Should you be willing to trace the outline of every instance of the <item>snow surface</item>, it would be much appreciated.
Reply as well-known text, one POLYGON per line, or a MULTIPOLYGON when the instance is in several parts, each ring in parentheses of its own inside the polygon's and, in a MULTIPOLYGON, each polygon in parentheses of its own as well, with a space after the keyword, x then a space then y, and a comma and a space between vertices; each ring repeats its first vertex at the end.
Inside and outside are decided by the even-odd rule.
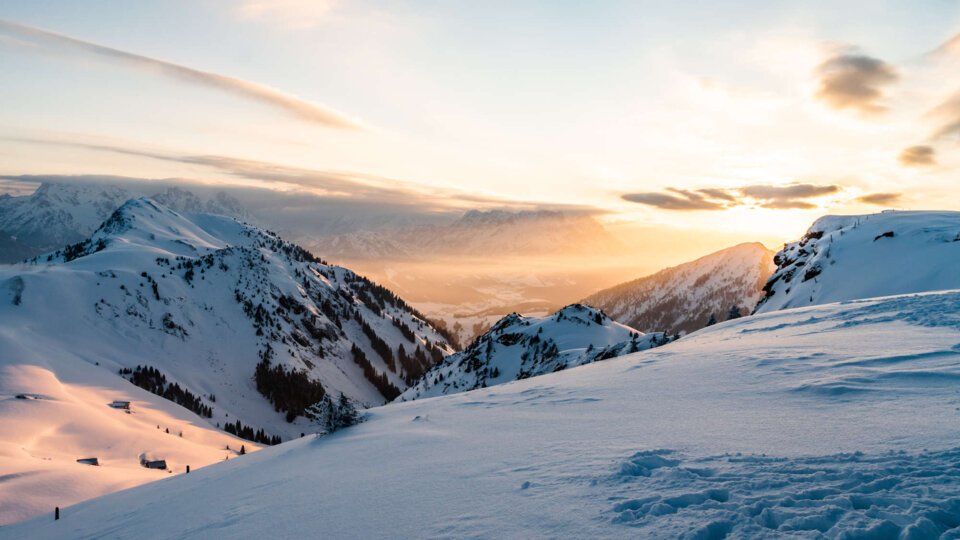
POLYGON ((757 307, 757 312, 768 312, 780 309, 863 298, 928 291, 960 288, 960 212, 940 211, 887 211, 882 213, 856 216, 826 216, 817 220, 800 241, 786 245, 775 257, 778 268, 765 287, 766 295, 757 307))
POLYGON ((8 331, 3 327, 0 361, 0 525, 21 520, 51 511, 55 505, 63 506, 165 477, 169 472, 142 468, 137 460, 140 453, 149 452, 159 459, 165 459, 171 472, 180 475, 188 464, 194 469, 235 456, 243 444, 250 453, 260 446, 214 429, 203 419, 184 408, 124 381, 109 367, 96 365, 63 353, 44 341, 32 343, 29 352, 20 347, 10 347, 8 331), (131 413, 109 407, 113 400, 131 401, 131 413), (98 457, 100 466, 79 465, 76 459, 98 457), (46 361, 31 362, 25 359, 39 357, 50 352, 46 361))
POLYGON ((712 314, 718 320, 725 320, 734 305, 745 313, 751 312, 763 294, 762 287, 775 269, 772 252, 759 243, 744 243, 705 256, 693 261, 659 271, 655 274, 641 278, 600 291, 586 298, 583 302, 601 309, 616 320, 643 331, 663 331, 671 334, 680 333, 686 334, 704 327, 712 314))
POLYGON ((393 404, 367 411, 367 422, 326 437, 300 439, 238 459, 66 508, 56 523, 50 515, 0 529, 0 538, 427 538, 645 537, 958 538, 960 521, 960 291, 863 300, 773 312, 718 324, 663 347, 542 376, 460 394, 393 404))
POLYGON ((644 334, 612 320, 597 309, 580 304, 572 304, 547 317, 527 317, 514 313, 503 318, 464 350, 447 357, 424 375, 420 382, 406 390, 398 399, 409 400, 461 392, 541 375, 654 347, 666 341, 662 333, 644 334))

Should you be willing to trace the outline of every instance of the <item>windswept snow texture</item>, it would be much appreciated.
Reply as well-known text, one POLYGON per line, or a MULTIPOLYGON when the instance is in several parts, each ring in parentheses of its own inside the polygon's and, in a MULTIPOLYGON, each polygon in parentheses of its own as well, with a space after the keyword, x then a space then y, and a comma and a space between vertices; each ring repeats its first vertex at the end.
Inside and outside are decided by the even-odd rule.
POLYGON ((367 411, 368 421, 327 437, 301 439, 223 464, 66 508, 57 523, 50 516, 0 529, 1 538, 298 538, 614 538, 957 538, 960 533, 960 291, 867 300, 780 311, 721 323, 663 347, 534 378, 465 393, 389 405, 367 411))
POLYGON ((525 317, 515 313, 501 319, 487 332, 475 340, 467 349, 446 358, 424 375, 420 382, 403 393, 399 399, 408 400, 467 391, 553 372, 650 348, 664 343, 666 339, 662 333, 644 334, 614 321, 595 308, 575 303, 545 317, 525 317))
POLYGON ((585 299, 584 303, 598 307, 616 320, 642 331, 664 331, 670 333, 689 333, 703 328, 712 315, 719 321, 728 319, 734 307, 739 315, 751 312, 763 294, 763 285, 775 269, 772 253, 760 243, 745 243, 722 250, 684 264, 598 292, 585 299))
POLYGON ((764 287, 765 295, 756 312, 768 312, 780 309, 899 294, 960 288, 960 212, 939 211, 887 211, 882 213, 857 216, 827 216, 817 220, 800 241, 786 245, 774 258, 778 268, 764 287))
POLYGON ((443 337, 397 296, 342 267, 331 266, 269 232, 223 217, 204 214, 181 215, 149 199, 134 199, 124 204, 88 239, 21 265, 0 266, 0 524, 156 478, 140 467, 136 456, 145 451, 160 452, 177 472, 224 459, 227 443, 236 451, 242 442, 219 429, 235 422, 286 440, 323 429, 308 407, 344 396, 360 406, 380 405, 395 397, 449 350, 443 337), (132 385, 118 372, 148 365, 200 401, 195 413, 132 385), (132 414, 107 407, 114 400, 133 401, 132 414), (102 467, 80 466, 75 459, 99 456, 102 467), (16 399, 18 394, 43 396, 38 400, 16 399), (263 389, 254 374, 265 371, 263 389), (401 345, 410 355, 394 357, 401 345))

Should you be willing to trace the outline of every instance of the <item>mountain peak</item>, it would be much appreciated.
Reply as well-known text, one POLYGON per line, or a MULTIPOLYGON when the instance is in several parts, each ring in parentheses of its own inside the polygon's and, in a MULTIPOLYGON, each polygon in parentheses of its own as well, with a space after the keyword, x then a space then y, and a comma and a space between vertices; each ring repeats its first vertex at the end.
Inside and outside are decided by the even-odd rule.
POLYGON ((408 400, 466 391, 553 372, 615 357, 664 344, 669 340, 661 333, 644 334, 610 319, 597 309, 580 303, 569 305, 546 317, 526 317, 515 313, 505 316, 484 334, 476 338, 468 348, 445 359, 425 374, 419 383, 402 394, 400 400, 408 400))
POLYGON ((25 257, 21 254, 25 249, 27 257, 51 251, 66 245, 80 242, 87 238, 124 203, 133 198, 150 197, 154 202, 177 212, 191 214, 204 213, 248 219, 249 215, 237 199, 223 192, 200 196, 182 187, 175 186, 164 188, 164 182, 135 182, 120 177, 100 176, 82 176, 78 177, 59 177, 55 180, 40 181, 37 189, 29 195, 1 197, 0 202, 0 230, 16 240, 17 247, 0 245, 0 263, 20 261, 25 257))
POLYGON ((749 313, 761 298, 763 285, 774 270, 772 252, 760 243, 750 242, 736 245, 671 268, 597 292, 583 300, 588 304, 598 306, 613 318, 641 330, 662 330, 672 334, 693 332, 703 327, 712 316, 719 321, 732 316, 735 307, 738 314, 749 313))
POLYGON ((885 211, 880 213, 861 215, 829 215, 817 219, 800 240, 786 245, 774 257, 777 268, 764 287, 765 296, 757 307, 757 313, 783 309, 857 299, 927 291, 960 288, 960 272, 955 271, 960 263, 960 211, 885 211))

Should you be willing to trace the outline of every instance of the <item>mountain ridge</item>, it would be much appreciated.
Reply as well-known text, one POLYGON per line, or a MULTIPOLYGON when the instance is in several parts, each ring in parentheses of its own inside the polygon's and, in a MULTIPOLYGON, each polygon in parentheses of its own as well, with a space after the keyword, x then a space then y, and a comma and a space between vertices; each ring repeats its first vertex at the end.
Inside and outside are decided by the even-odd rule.
POLYGON ((693 332, 703 327, 712 316, 716 320, 724 320, 730 316, 730 310, 736 306, 738 316, 750 312, 762 296, 762 287, 774 269, 772 252, 760 243, 748 242, 727 248, 679 265, 594 293, 582 301, 599 307, 616 320, 643 331, 660 330, 673 334, 693 332))
POLYGON ((107 183, 63 183, 43 182, 31 195, 0 198, 0 233, 18 242, 19 249, 0 249, 0 262, 15 262, 83 240, 127 200, 138 197, 152 197, 163 204, 183 213, 211 213, 244 219, 250 215, 237 200, 221 190, 206 199, 180 187, 147 184, 143 186, 118 185, 107 183))
POLYGON ((787 244, 775 256, 776 270, 764 286, 764 296, 756 309, 756 313, 841 301, 901 294, 960 288, 960 272, 955 270, 960 264, 960 211, 886 211, 875 214, 844 216, 825 216, 817 219, 800 240, 787 244))
POLYGON ((644 334, 612 320, 599 310, 582 304, 571 304, 546 317, 529 317, 515 313, 505 316, 463 350, 445 358, 426 372, 418 383, 405 391, 398 399, 403 401, 468 391, 563 370, 666 344, 670 340, 661 333, 644 334))

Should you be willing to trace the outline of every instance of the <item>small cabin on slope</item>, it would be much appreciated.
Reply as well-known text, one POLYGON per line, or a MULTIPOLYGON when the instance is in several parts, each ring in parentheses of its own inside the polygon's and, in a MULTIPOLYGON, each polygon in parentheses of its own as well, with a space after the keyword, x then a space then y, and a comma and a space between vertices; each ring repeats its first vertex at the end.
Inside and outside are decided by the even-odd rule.
POLYGON ((95 466, 99 466, 99 462, 97 457, 92 457, 88 458, 84 458, 76 459, 77 463, 95 466))
POLYGON ((114 400, 109 406, 116 409, 130 410, 131 408, 130 401, 122 400, 114 400))
POLYGON ((167 466, 165 459, 150 459, 144 454, 140 454, 140 464, 144 467, 150 469, 155 469, 166 470, 167 466))

